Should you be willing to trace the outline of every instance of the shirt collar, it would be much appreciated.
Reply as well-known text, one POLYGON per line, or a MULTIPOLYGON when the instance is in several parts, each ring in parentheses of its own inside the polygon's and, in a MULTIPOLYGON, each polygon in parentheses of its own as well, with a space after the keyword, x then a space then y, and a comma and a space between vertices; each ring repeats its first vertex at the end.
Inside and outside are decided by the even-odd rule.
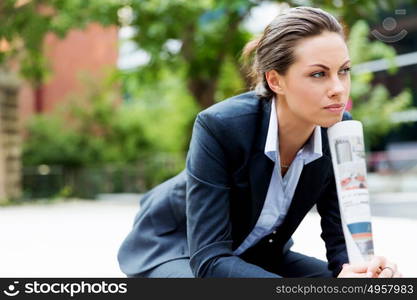
MULTIPOLYGON (((279 152, 278 129, 278 121, 276 111, 275 101, 275 97, 273 97, 271 103, 271 110, 268 131, 265 146, 264 152, 266 156, 275 162, 279 156, 279 152)), ((313 133, 308 140, 304 147, 298 151, 297 156, 302 156, 300 157, 304 160, 304 164, 307 164, 321 157, 322 155, 322 143, 321 130, 320 126, 316 126, 313 133)))
POLYGON ((276 113, 275 102, 275 97, 273 97, 271 103, 271 110, 267 135, 267 139, 266 140, 264 153, 268 157, 273 161, 276 161, 277 150, 278 144, 278 122, 276 113))

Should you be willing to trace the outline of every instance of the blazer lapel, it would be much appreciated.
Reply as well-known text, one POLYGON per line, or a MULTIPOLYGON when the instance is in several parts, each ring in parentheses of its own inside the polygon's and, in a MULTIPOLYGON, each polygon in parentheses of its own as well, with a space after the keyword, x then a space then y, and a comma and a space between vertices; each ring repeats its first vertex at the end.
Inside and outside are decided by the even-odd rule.
POLYGON ((265 146, 269 123, 272 101, 269 99, 261 99, 261 115, 257 138, 256 139, 252 156, 249 161, 249 178, 251 189, 251 219, 250 230, 252 230, 256 223, 261 213, 267 193, 273 170, 274 164, 264 153, 265 146))

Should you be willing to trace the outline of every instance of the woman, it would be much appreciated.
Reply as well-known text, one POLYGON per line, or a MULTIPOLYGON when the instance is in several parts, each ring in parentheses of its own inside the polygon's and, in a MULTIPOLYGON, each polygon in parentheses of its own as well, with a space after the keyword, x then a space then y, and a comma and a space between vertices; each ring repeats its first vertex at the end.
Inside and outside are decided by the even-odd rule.
POLYGON ((396 265, 383 257, 375 257, 371 262, 349 266, 342 228, 327 137, 326 128, 350 116, 343 111, 348 100, 350 85, 350 61, 341 26, 333 16, 319 9, 299 6, 277 16, 265 30, 261 38, 251 42, 244 48, 244 56, 253 58, 253 69, 257 79, 256 90, 221 102, 199 113, 195 122, 184 171, 150 191, 141 200, 141 209, 135 219, 134 227, 121 246, 118 257, 122 271, 129 276, 156 277, 400 277, 396 265), (328 262, 291 251, 292 235, 306 214, 315 204, 321 217, 322 237, 326 245, 328 262))

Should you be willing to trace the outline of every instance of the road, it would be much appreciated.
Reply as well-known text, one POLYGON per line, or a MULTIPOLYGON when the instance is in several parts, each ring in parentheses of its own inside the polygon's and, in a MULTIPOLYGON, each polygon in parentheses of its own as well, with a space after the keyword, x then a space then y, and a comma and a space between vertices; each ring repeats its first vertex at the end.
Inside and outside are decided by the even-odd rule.
MULTIPOLYGON (((0 277, 124 277, 118 266, 116 256, 119 245, 129 231, 138 208, 137 196, 129 197, 104 196, 100 201, 74 201, 43 205, 26 205, 0 208, 0 237, 2 244, 0 255, 0 277)), ((417 232, 416 203, 408 200, 405 204, 394 204, 380 199, 372 205, 374 213, 373 222, 374 241, 376 254, 386 256, 396 262, 406 277, 417 277, 417 264, 414 257, 417 252, 417 243, 413 233, 417 232)), ((313 211, 307 215, 294 235, 295 244, 293 250, 325 259, 325 251, 324 244, 320 238, 319 216, 313 211)))

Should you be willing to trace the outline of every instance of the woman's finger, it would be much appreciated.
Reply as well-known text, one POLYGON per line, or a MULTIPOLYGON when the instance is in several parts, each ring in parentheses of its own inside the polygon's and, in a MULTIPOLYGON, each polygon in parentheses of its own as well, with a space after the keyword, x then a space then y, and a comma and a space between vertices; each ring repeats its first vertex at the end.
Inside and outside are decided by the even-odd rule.
POLYGON ((368 263, 355 263, 357 264, 352 264, 347 266, 347 268, 353 272, 364 273, 366 273, 368 268, 368 263))
POLYGON ((383 268, 381 268, 381 273, 377 276, 380 278, 390 278, 394 277, 397 272, 398 274, 398 269, 396 264, 394 263, 387 262, 385 267, 383 268))
POLYGON ((383 269, 379 275, 378 278, 390 278, 394 277, 395 273, 396 274, 394 270, 389 267, 387 267, 383 269))
POLYGON ((366 278, 367 276, 366 272, 360 273, 353 273, 353 272, 349 274, 350 275, 346 277, 350 278, 366 278))
POLYGON ((386 265, 387 260, 385 257, 379 256, 374 256, 371 261, 370 261, 367 269, 367 273, 368 277, 372 277, 376 274, 378 273, 380 267, 383 270, 386 265))

